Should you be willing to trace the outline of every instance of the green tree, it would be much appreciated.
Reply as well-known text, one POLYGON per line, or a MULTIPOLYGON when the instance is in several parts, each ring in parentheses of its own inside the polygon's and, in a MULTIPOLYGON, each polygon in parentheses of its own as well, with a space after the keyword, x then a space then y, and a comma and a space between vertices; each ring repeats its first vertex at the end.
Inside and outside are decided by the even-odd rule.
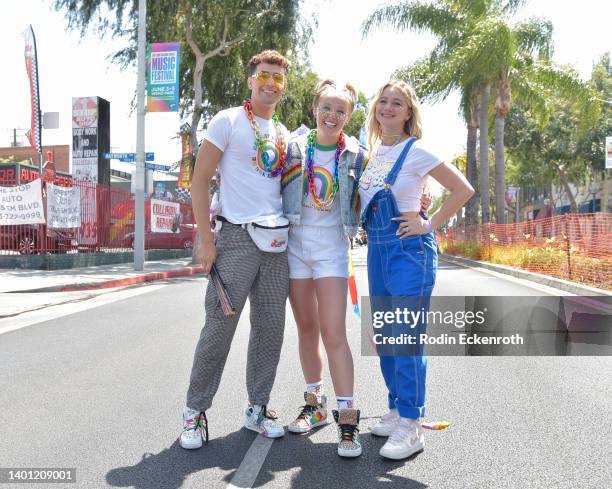
MULTIPOLYGON (((474 188, 478 190, 478 173, 476 155, 476 144, 480 125, 481 156, 485 163, 481 167, 481 202, 483 222, 488 222, 489 218, 490 200, 488 183, 488 124, 482 124, 482 119, 488 117, 488 101, 490 90, 489 84, 474 72, 464 69, 451 71, 445 68, 456 51, 469 42, 473 22, 482 16, 484 10, 489 2, 477 2, 449 0, 427 3, 406 1, 377 9, 362 25, 365 36, 375 27, 391 26, 399 30, 427 31, 436 36, 437 44, 430 54, 410 66, 399 68, 394 75, 411 83, 423 99, 434 103, 445 99, 452 90, 460 90, 462 96, 460 109, 467 126, 467 140, 466 144, 467 160, 466 176, 474 188)), ((472 224, 477 222, 478 198, 477 193, 466 203, 466 223, 472 224)), ((512 12, 520 2, 505 2, 504 11, 512 12)))
POLYGON ((360 132, 366 120, 368 107, 368 98, 361 92, 359 92, 351 119, 344 129, 345 134, 355 137, 359 139, 360 132))
POLYGON ((599 60, 594 67, 592 72, 591 79, 589 83, 596 95, 597 99, 601 104, 601 116, 598 123, 595 128, 588 133, 579 144, 579 149, 580 153, 589 163, 593 171, 601 172, 605 171, 605 137, 612 135, 612 67, 610 53, 606 52, 599 60))
MULTIPOLYGON (((479 93, 481 152, 481 198, 483 222, 488 222, 489 202, 487 196, 486 175, 488 152, 489 93, 492 95, 495 118, 495 186, 496 222, 504 222, 505 173, 504 136, 505 118, 512 105, 512 96, 542 111, 547 105, 547 96, 555 89, 573 101, 579 99, 587 103, 589 92, 573 71, 557 67, 551 63, 552 47, 552 25, 547 21, 535 19, 515 24, 510 23, 511 16, 524 1, 520 0, 439 0, 429 4, 407 1, 378 9, 365 22, 363 27, 366 34, 372 27, 387 25, 400 29, 426 30, 435 35, 438 42, 430 54, 413 65, 397 72, 415 84, 425 96, 435 100, 444 98, 454 89, 462 90, 464 103, 475 99, 475 93, 479 93)), ((473 142, 468 139, 468 153, 473 142)))
POLYGON ((278 115, 283 123, 290 131, 294 130, 303 124, 311 128, 315 126, 314 116, 312 110, 312 103, 316 86, 319 78, 317 74, 311 70, 310 66, 307 62, 292 59, 290 69, 288 73, 288 90, 281 100, 277 108, 278 115))
POLYGON ((590 140, 599 130, 601 120, 600 113, 596 110, 586 113, 580 105, 570 102, 560 94, 551 96, 550 102, 552 113, 545 123, 518 103, 508 114, 507 138, 506 143, 512 159, 510 178, 520 185, 535 185, 547 186, 552 197, 552 183, 560 184, 569 199, 572 213, 578 212, 578 204, 569 184, 583 185, 596 168, 592 166, 589 153, 584 151, 586 141, 590 140))
MULTIPOLYGON (((197 146, 197 131, 201 123, 205 123, 220 109, 239 104, 246 94, 245 79, 248 75, 247 63, 251 56, 265 48, 276 49, 283 54, 303 50, 307 47, 309 27, 301 18, 299 12, 299 0, 218 0, 204 1, 176 0, 148 0, 147 5, 147 42, 181 41, 180 85, 181 117, 191 116, 190 128, 194 150, 197 146)), ((91 27, 97 30, 101 37, 108 35, 126 37, 126 47, 115 54, 111 59, 124 67, 135 62, 137 51, 137 0, 54 0, 56 10, 66 12, 69 28, 79 28, 83 34, 91 27)))

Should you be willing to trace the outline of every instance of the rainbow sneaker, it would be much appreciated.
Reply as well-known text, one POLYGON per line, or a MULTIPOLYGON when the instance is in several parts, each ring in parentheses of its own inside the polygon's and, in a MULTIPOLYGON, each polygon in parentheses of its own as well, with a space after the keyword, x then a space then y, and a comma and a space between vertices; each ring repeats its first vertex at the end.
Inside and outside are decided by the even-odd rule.
POLYGON ((338 455, 342 457, 358 457, 362 452, 362 448, 359 436, 359 429, 360 411, 355 409, 341 409, 332 411, 335 420, 338 425, 338 433, 339 437, 338 450, 338 455))
POLYGON ((305 433, 309 432, 316 427, 329 424, 329 420, 327 414, 326 404, 327 400, 325 395, 318 395, 315 393, 304 392, 304 397, 306 404, 301 407, 300 415, 288 426, 288 430, 294 433, 305 433))
POLYGON ((179 438, 179 445, 185 449, 197 449, 201 447, 204 441, 208 443, 209 434, 208 433, 208 424, 206 416, 204 412, 197 411, 185 406, 183 412, 183 430, 179 438))
POLYGON ((268 410, 264 404, 258 413, 254 409, 252 405, 245 409, 245 416, 244 427, 250 430, 260 433, 262 436, 270 438, 278 438, 284 436, 284 428, 278 421, 274 411, 268 410))

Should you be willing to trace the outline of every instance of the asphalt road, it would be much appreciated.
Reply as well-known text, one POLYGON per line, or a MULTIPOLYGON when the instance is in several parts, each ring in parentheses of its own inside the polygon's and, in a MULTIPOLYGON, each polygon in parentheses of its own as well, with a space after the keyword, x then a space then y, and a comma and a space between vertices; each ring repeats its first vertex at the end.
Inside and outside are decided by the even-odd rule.
MULTIPOLYGON (((377 453, 383 441, 369 435, 369 429, 385 409, 385 390, 375 358, 360 356, 360 327, 355 317, 347 314, 347 326, 355 358, 356 402, 362 413, 363 457, 347 461, 336 457, 336 427, 328 426, 308 435, 288 435, 267 445, 253 444, 258 435, 241 428, 242 410, 246 403, 245 370, 248 335, 248 310, 242 317, 213 408, 208 413, 211 435, 210 445, 187 453, 176 444, 194 348, 203 320, 203 279, 179 279, 168 282, 115 292, 115 302, 106 301, 83 311, 83 303, 62 306, 61 316, 0 335, 0 420, 1 426, 0 467, 76 467, 78 484, 23 484, 14 487, 151 488, 208 488, 246 487, 245 470, 254 477, 253 487, 280 488, 597 488, 612 488, 610 456, 612 445, 612 359, 608 357, 430 357, 428 375, 428 420, 446 420, 452 422, 448 430, 426 432, 426 450, 405 463, 384 461, 377 453), (243 461, 250 448, 248 463, 243 461)), ((441 264, 435 293, 450 295, 542 295, 552 290, 491 274, 441 264)), ((293 419, 302 401, 303 381, 298 361, 295 323, 288 308, 285 342, 271 403, 285 425, 293 419)), ((362 258, 355 261, 361 294, 367 290, 362 258)), ((335 407, 334 394, 330 393, 330 406, 335 407)), ((0 319, 0 329, 11 319, 0 319)))

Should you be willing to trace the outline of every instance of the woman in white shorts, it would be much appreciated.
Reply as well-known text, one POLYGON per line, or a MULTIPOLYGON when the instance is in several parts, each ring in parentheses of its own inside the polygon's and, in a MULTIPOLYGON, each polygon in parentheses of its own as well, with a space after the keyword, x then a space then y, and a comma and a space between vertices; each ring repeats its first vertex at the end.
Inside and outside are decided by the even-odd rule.
POLYGON ((288 246, 290 282, 290 301, 298 328, 300 360, 306 384, 304 396, 305 403, 300 409, 299 415, 288 427, 290 432, 305 433, 320 425, 329 423, 323 384, 323 360, 320 337, 325 347, 338 408, 332 412, 339 431, 338 455, 346 457, 358 457, 362 450, 358 434, 359 412, 355 407, 353 396, 353 360, 347 339, 345 323, 347 291, 349 239, 356 234, 358 219, 356 197, 355 175, 359 173, 365 154, 355 138, 344 136, 343 129, 353 113, 357 92, 349 82, 341 86, 330 80, 324 80, 318 84, 313 101, 313 109, 317 128, 291 142, 281 181, 284 213, 291 223, 288 246))

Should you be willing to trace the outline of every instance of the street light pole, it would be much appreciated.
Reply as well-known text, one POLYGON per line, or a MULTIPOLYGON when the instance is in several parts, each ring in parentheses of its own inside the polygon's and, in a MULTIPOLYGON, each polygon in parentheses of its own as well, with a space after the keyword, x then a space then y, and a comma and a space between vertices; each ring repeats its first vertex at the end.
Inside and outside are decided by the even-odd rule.
POLYGON ((133 246, 134 248, 134 269, 140 271, 144 269, 144 238, 145 218, 144 211, 145 171, 145 156, 144 152, 145 144, 145 105, 146 47, 146 0, 139 0, 138 27, 138 44, 137 65, 138 69, 137 88, 137 129, 135 185, 135 225, 133 246))

